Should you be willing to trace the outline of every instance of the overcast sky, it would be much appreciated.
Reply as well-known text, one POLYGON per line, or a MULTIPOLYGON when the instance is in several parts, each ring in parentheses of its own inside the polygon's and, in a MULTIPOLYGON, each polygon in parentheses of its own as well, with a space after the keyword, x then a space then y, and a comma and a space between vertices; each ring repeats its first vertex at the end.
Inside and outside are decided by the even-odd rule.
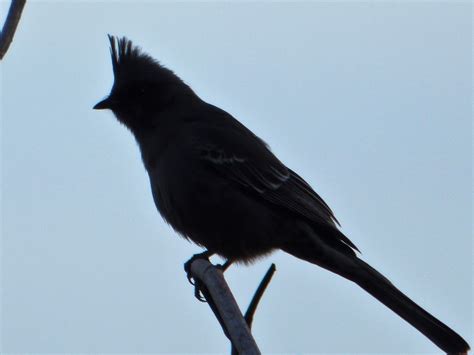
MULTIPOLYGON (((472 17, 470 2, 284 2, 209 3, 184 2, 28 2, 12 45, 1 64, 2 256, 2 352, 101 352, 170 353, 182 352, 227 353, 230 347, 208 306, 195 300, 181 265, 199 248, 181 239, 164 223, 154 207, 146 174, 133 136, 106 111, 92 111, 92 106, 109 93, 113 78, 106 34, 125 35, 184 79, 204 100, 224 108, 269 143, 280 159, 301 175, 324 197, 342 224, 343 230, 362 251, 362 257, 384 274, 411 298, 459 332, 473 346, 471 191, 472 17)), ((270 262, 275 262, 278 270, 257 312, 253 332, 263 353, 437 353, 438 349, 421 334, 353 283, 280 252, 249 267, 234 266, 225 274, 241 306, 245 308, 270 262)), ((3 1, 2 20, 7 3, 3 1)))

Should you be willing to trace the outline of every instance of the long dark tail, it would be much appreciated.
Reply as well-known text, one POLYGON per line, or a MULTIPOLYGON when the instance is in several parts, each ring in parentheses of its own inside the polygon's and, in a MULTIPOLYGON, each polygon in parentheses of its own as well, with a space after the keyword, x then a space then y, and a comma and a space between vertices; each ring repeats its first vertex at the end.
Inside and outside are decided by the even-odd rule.
POLYGON ((470 348, 467 342, 459 335, 447 326, 427 312, 402 293, 385 277, 369 265, 355 256, 341 253, 329 247, 318 247, 316 251, 314 244, 310 247, 307 242, 305 246, 300 244, 287 245, 281 249, 295 256, 325 268, 340 275, 354 282, 392 310, 422 333, 441 349, 449 354, 466 354, 470 348))
POLYGON ((467 353, 469 346, 463 338, 443 323, 419 306, 400 291, 387 279, 369 265, 358 258, 356 262, 360 265, 361 271, 353 280, 361 287, 404 319, 427 337, 440 348, 444 351, 450 354, 458 354, 467 353))

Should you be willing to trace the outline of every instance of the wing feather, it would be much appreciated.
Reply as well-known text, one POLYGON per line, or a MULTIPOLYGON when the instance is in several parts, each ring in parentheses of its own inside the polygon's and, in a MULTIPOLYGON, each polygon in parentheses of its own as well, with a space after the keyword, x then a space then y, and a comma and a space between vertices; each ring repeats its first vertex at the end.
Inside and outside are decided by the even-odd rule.
POLYGON ((230 180, 264 200, 310 221, 329 232, 335 238, 331 243, 338 241, 343 244, 346 251, 359 250, 338 228, 339 223, 330 208, 302 177, 287 167, 274 155, 263 141, 225 112, 221 112, 222 117, 210 123, 203 129, 202 124, 194 126, 193 130, 197 136, 192 144, 198 155, 207 166, 225 179, 230 180), (201 142, 207 142, 204 146, 201 142))
MULTIPOLYGON (((319 223, 328 224, 334 227, 339 224, 332 211, 324 201, 310 186, 307 182, 296 173, 282 164, 276 157, 271 161, 259 162, 249 157, 245 157, 241 155, 228 153, 221 148, 216 146, 207 145, 203 147, 199 147, 201 158, 220 174, 253 191, 258 194, 264 199, 272 203, 301 215, 310 220, 319 223)), ((356 249, 356 247, 347 239, 347 244, 356 249)))

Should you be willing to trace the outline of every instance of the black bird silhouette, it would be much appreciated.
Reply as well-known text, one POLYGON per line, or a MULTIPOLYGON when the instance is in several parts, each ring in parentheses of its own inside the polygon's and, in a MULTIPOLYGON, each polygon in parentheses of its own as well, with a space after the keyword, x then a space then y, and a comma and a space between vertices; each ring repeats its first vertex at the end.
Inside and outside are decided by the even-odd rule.
POLYGON ((110 95, 93 107, 97 109, 111 109, 119 121, 129 128, 139 145, 144 165, 149 175, 154 201, 162 217, 182 236, 231 261, 248 263, 277 249, 281 250, 333 272, 357 284, 416 328, 444 351, 450 353, 466 353, 470 347, 458 334, 416 304, 395 287, 390 281, 356 256, 357 247, 339 230, 337 221, 331 209, 303 178, 282 163, 262 140, 225 111, 203 101, 175 74, 135 46, 127 39, 110 37, 114 82, 110 95))

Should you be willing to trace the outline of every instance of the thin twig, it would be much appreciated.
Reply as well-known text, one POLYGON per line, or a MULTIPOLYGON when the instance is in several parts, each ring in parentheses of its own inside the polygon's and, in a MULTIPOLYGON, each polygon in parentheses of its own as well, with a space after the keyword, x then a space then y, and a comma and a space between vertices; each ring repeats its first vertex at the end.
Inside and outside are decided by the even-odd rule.
MULTIPOLYGON (((276 271, 276 267, 274 263, 272 263, 259 285, 248 307, 244 317, 249 329, 251 329, 254 316, 255 312, 260 301, 275 272, 276 271)), ((232 346, 231 355, 237 355, 239 354, 236 348, 232 346)))
POLYGON ((252 299, 246 312, 244 317, 250 330, 252 325, 254 315, 257 307, 264 293, 274 274, 276 270, 276 267, 274 263, 272 263, 258 287, 252 299))
POLYGON ((12 0, 7 17, 4 24, 2 31, 0 34, 0 60, 2 60, 8 49, 12 41, 18 24, 25 4, 27 0, 12 0))
POLYGON ((219 314, 218 318, 226 334, 230 339, 233 345, 237 350, 239 354, 257 355, 261 354, 255 341, 252 336, 245 320, 223 276, 222 271, 213 265, 207 260, 201 258, 197 258, 191 262, 189 269, 193 278, 199 280, 201 284, 205 287, 203 294, 210 305, 213 304, 212 308, 214 312, 219 314))

